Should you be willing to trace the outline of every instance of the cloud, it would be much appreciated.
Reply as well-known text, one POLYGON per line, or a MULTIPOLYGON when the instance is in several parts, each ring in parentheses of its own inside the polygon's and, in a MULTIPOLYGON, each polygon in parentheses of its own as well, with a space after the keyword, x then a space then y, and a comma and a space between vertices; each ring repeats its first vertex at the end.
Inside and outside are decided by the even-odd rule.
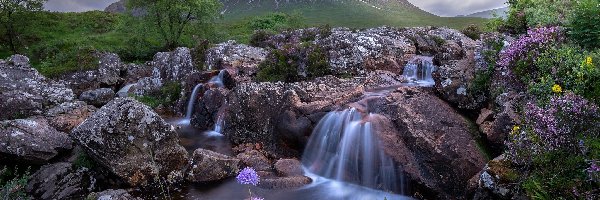
POLYGON ((449 16, 464 15, 486 10, 507 6, 505 4, 506 0, 407 0, 412 4, 424 10, 437 15, 442 16, 449 16))
POLYGON ((118 0, 49 0, 45 5, 46 9, 51 11, 68 12, 81 12, 93 10, 102 10, 112 3, 116 2, 118 0))

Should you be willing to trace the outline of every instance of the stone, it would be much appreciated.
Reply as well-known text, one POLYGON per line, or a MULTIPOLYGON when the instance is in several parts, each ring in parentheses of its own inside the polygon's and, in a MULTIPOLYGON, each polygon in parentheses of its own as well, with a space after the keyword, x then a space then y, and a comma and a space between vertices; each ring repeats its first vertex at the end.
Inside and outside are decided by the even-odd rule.
POLYGON ((205 182, 221 180, 230 177, 236 176, 239 171, 240 160, 218 153, 208 150, 202 149, 198 149, 194 151, 190 164, 191 167, 187 174, 186 180, 193 182, 205 182))
POLYGON ((97 89, 84 92, 80 95, 79 100, 86 102, 88 104, 93 105, 97 107, 100 107, 111 101, 115 96, 115 92, 110 88, 99 88, 101 89, 97 89))
POLYGON ((116 189, 118 190, 111 189, 96 193, 92 193, 85 199, 98 200, 142 200, 142 198, 133 197, 133 196, 129 194, 126 190, 122 189, 116 189))
POLYGON ((49 124, 57 130, 62 132, 69 133, 73 129, 84 121, 98 109, 95 106, 88 105, 84 102, 80 101, 75 101, 73 102, 66 102, 48 110, 45 115, 48 120, 49 124))
POLYGON ((482 108, 484 109, 481 109, 479 116, 476 121, 476 124, 480 125, 487 121, 490 121, 493 117, 494 112, 486 108, 482 108))
POLYGON ((254 168, 255 170, 264 171, 271 170, 271 165, 269 160, 267 157, 257 150, 251 150, 239 154, 238 153, 237 158, 246 166, 254 168))
POLYGON ((93 172, 86 168, 81 168, 77 169, 73 164, 64 162, 46 165, 41 168, 35 173, 31 177, 26 188, 27 193, 38 199, 84 199, 87 195, 97 187, 93 172))
POLYGON ((153 75, 154 78, 159 78, 166 82, 176 81, 177 82, 184 81, 187 75, 191 74, 197 71, 193 64, 191 53, 189 48, 184 47, 180 47, 171 52, 160 52, 155 55, 152 62, 152 66, 159 71, 159 76, 153 75))
POLYGON ((149 107, 131 98, 117 98, 100 109, 80 125, 72 131, 71 135, 84 149, 89 156, 100 165, 106 168, 130 186, 146 186, 158 177, 169 183, 177 182, 183 179, 184 171, 188 163, 188 155, 185 149, 179 144, 179 140, 174 127, 167 123, 149 107))
POLYGON ((0 121, 0 156, 1 160, 13 161, 30 164, 45 164, 60 154, 69 150, 73 147, 71 138, 65 133, 60 132, 50 126, 45 118, 41 117, 34 117, 34 118, 0 121))
POLYGON ((308 177, 304 176, 292 176, 288 177, 283 177, 269 178, 261 179, 259 185, 259 187, 267 189, 290 189, 299 188, 306 185, 310 184, 313 180, 308 177))
POLYGON ((303 174, 302 165, 300 161, 296 159, 280 159, 273 165, 279 176, 287 177, 285 176, 296 176, 301 175, 303 174))
POLYGON ((230 41, 218 44, 208 50, 207 49, 205 63, 209 70, 214 70, 231 69, 235 77, 254 76, 258 71, 258 65, 265 60, 268 53, 268 51, 262 48, 257 47, 253 47, 235 42, 236 41, 230 41))
POLYGON ((126 65, 123 63, 118 55, 113 53, 96 53, 95 56, 98 60, 98 64, 96 69, 85 71, 80 71, 64 75, 60 77, 60 82, 72 89, 77 97, 86 91, 102 88, 109 88, 116 89, 116 87, 123 83, 124 79, 120 75, 125 74, 127 70, 126 65))

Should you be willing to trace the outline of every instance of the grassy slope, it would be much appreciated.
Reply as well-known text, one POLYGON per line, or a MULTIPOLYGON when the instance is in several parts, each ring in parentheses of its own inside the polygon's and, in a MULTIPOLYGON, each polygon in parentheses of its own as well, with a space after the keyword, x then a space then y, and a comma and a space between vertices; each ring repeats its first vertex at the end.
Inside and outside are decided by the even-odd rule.
POLYGON ((224 4, 228 9, 227 14, 223 17, 225 22, 237 21, 246 17, 261 15, 270 12, 277 11, 287 13, 299 13, 305 18, 308 25, 315 25, 328 24, 334 27, 338 26, 342 26, 354 28, 363 28, 380 26, 384 25, 400 27, 413 26, 445 26, 453 28, 462 28, 469 24, 479 24, 484 23, 485 19, 461 17, 463 18, 449 18, 439 17, 428 13, 411 6, 409 7, 396 6, 392 7, 385 7, 381 6, 381 10, 372 7, 368 4, 353 0, 344 3, 340 2, 331 2, 327 1, 312 3, 290 3, 279 9, 274 8, 273 3, 263 3, 250 8, 245 4, 224 4))

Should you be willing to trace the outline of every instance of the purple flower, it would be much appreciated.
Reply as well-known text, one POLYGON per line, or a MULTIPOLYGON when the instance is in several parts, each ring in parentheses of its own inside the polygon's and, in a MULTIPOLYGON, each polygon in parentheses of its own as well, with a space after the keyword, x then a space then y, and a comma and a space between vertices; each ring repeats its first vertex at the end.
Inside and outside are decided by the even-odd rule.
POLYGON ((255 186, 259 184, 260 179, 258 175, 254 169, 249 167, 246 167, 240 172, 236 178, 239 183, 242 184, 246 184, 253 185, 255 186))
POLYGON ((596 172, 600 172, 600 168, 595 161, 594 161, 588 169, 588 172, 592 173, 596 172))
POLYGON ((264 198, 258 197, 253 197, 249 200, 264 200, 264 198))
POLYGON ((498 65, 502 67, 508 67, 516 61, 527 58, 531 55, 533 58, 537 57, 540 53, 540 48, 549 43, 560 39, 560 35, 561 29, 558 27, 542 27, 528 30, 527 34, 522 36, 511 44, 504 50, 500 53, 500 57, 498 65))

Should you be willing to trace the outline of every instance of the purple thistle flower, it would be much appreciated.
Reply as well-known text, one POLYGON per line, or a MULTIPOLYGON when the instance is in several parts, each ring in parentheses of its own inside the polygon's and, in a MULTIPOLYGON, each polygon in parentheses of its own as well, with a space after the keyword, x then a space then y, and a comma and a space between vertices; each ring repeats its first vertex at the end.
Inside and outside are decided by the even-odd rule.
POLYGON ((258 175, 254 169, 250 167, 246 167, 240 172, 236 178, 238 182, 238 183, 243 184, 253 185, 255 186, 259 184, 260 179, 258 175))

